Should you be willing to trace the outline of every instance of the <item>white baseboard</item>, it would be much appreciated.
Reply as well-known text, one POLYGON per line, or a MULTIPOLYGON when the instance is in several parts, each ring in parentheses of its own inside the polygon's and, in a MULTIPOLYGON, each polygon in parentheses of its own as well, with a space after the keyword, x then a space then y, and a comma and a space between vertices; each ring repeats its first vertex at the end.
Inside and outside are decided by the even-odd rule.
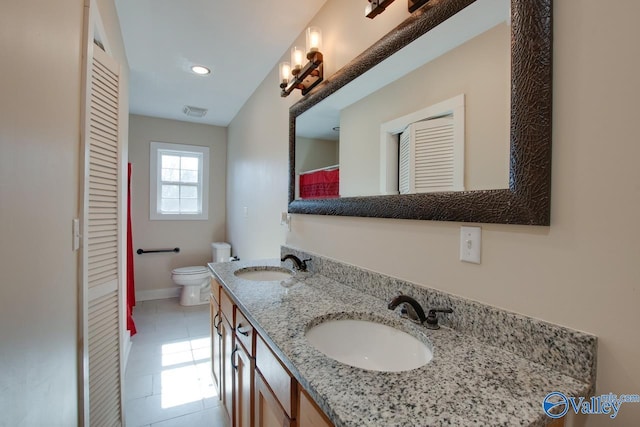
POLYGON ((181 290, 178 286, 174 288, 168 288, 152 290, 144 290, 136 291, 136 301, 142 301, 173 298, 181 296, 180 295, 181 290))

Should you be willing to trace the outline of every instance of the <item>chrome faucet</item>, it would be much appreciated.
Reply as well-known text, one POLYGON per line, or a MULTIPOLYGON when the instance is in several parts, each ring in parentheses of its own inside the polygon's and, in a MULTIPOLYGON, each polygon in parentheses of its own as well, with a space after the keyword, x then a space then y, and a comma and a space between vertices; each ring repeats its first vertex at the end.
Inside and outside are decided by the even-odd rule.
POLYGON ((306 259, 301 261, 298 257, 292 254, 287 254, 281 258, 281 262, 285 262, 287 259, 291 259, 293 264, 294 269, 301 271, 307 271, 307 266, 306 262, 311 260, 311 258, 306 259))

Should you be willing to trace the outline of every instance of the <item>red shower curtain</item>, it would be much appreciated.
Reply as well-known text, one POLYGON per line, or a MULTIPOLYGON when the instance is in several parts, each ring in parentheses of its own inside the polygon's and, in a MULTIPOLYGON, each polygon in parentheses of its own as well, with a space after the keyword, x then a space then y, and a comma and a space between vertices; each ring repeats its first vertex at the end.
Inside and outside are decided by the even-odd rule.
POLYGON ((135 304, 134 268, 133 257, 132 231, 131 220, 131 175, 132 167, 131 163, 128 163, 128 183, 127 206, 127 272, 127 288, 126 293, 127 315, 127 330, 129 330, 131 337, 137 333, 135 325, 132 315, 135 304))

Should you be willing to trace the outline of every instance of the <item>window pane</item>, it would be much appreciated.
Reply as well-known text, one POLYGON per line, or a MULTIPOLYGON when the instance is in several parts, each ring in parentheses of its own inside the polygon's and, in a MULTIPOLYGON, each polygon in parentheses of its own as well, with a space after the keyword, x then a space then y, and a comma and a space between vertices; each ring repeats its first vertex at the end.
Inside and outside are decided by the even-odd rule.
POLYGON ((177 185, 162 185, 162 198, 173 198, 175 199, 180 197, 180 187, 177 185))
POLYGON ((182 185, 184 186, 180 186, 180 196, 181 198, 192 199, 197 199, 198 195, 197 187, 195 186, 186 186, 182 185))
POLYGON ((165 199, 163 198, 161 202, 161 208, 162 212, 169 213, 178 213, 180 209, 180 206, 179 199, 165 199))
POLYGON ((181 160, 181 168, 184 170, 188 170, 197 171, 198 169, 199 163, 199 159, 196 157, 182 157, 181 160))
POLYGON ((186 170, 182 170, 181 173, 181 177, 180 181, 182 182, 189 183, 197 183, 198 181, 198 175, 197 171, 186 170))
POLYGON ((198 213, 198 206, 197 199, 181 199, 180 204, 180 206, 181 212, 192 213, 198 213))
POLYGON ((180 179, 180 170, 178 169, 167 169, 163 168, 162 171, 162 175, 161 180, 163 181, 174 182, 178 182, 180 179))
POLYGON ((180 156, 162 154, 162 162, 161 166, 162 168, 179 169, 180 167, 180 156))

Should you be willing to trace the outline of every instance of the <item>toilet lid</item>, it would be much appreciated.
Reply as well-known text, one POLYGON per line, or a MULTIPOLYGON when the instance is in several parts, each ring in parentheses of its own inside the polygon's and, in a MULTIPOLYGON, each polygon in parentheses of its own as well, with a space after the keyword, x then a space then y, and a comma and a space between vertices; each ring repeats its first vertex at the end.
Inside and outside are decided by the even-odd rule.
POLYGON ((191 266, 187 267, 183 267, 172 270, 172 274, 189 275, 191 275, 209 273, 209 271, 206 267, 200 266, 191 266))

